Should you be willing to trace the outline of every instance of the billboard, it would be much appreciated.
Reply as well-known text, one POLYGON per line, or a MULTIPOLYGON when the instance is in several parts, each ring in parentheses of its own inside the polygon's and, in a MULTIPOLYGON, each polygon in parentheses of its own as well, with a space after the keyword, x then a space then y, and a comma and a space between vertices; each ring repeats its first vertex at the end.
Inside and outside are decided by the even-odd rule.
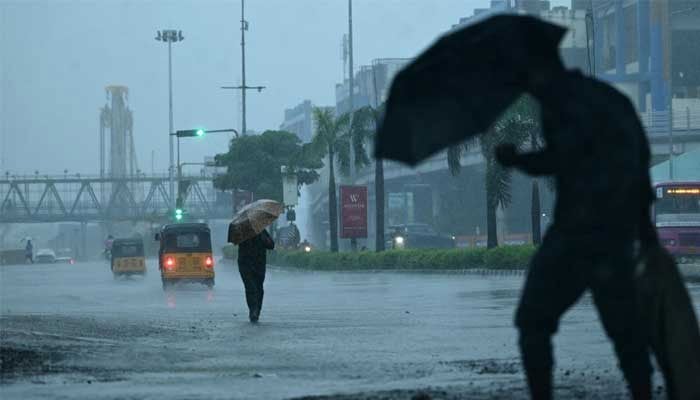
POLYGON ((340 238, 367 238, 367 186, 360 186, 340 185, 340 238))

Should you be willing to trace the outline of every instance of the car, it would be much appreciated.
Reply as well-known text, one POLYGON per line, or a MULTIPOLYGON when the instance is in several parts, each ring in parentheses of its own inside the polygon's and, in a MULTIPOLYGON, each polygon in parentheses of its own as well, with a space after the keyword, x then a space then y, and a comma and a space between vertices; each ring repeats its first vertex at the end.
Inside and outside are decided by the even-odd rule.
POLYGON ((74 258, 72 249, 68 248, 57 249, 56 254, 55 263, 60 263, 75 264, 75 258, 74 258))
POLYGON ((34 259, 35 264, 36 263, 55 263, 56 261, 56 256, 54 251, 50 249, 41 249, 36 252, 34 259))
POLYGON ((428 224, 418 223, 410 223, 412 224, 394 225, 389 228, 387 244, 387 248, 399 249, 408 248, 455 248, 455 237, 450 235, 444 235, 437 232, 428 224))

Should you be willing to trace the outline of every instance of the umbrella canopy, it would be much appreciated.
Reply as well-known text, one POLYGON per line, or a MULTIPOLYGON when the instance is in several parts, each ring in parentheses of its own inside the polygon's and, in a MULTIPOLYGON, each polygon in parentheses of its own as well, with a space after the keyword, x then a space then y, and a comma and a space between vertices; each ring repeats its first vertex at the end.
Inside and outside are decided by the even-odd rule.
POLYGON ((380 124, 375 145, 375 157, 395 160, 414 165, 440 150, 487 130, 495 121, 527 88, 527 81, 532 71, 544 68, 564 68, 558 54, 558 45, 565 33, 565 29, 533 17, 513 15, 499 15, 445 35, 399 73, 393 81, 386 105, 386 111, 380 124))
POLYGON ((237 212, 229 226, 228 238, 228 242, 238 244, 255 236, 260 233, 280 216, 284 210, 284 206, 277 201, 265 199, 261 199, 247 205, 237 212))

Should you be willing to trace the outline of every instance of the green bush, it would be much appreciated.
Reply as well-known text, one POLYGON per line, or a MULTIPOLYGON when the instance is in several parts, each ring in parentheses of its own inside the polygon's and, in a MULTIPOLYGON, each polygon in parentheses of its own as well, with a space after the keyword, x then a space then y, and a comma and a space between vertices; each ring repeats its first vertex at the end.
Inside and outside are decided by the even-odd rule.
POLYGON ((498 247, 487 251, 484 257, 484 264, 486 268, 497 269, 514 269, 526 267, 530 258, 534 252, 534 246, 525 245, 523 246, 508 246, 498 247))
POLYGON ((360 252, 344 252, 336 253, 317 251, 309 253, 297 251, 272 251, 268 260, 270 264, 303 269, 324 270, 369 270, 373 269, 452 270, 481 268, 498 269, 521 269, 526 267, 535 249, 533 246, 504 246, 489 250, 481 248, 471 249, 421 249, 389 250, 379 253, 366 251, 360 252))

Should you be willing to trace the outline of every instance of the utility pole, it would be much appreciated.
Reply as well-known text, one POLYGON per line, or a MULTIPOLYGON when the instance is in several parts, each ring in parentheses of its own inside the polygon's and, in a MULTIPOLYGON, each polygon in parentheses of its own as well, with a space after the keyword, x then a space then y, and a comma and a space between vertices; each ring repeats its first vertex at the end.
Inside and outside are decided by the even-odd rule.
POLYGON ((244 17, 244 0, 241 0, 241 60, 242 64, 241 68, 242 72, 242 131, 245 135, 246 129, 246 88, 245 53, 245 31, 247 28, 247 24, 244 17))
POLYGON ((663 43, 666 49, 664 58, 665 62, 664 69, 664 73, 667 83, 667 89, 666 93, 667 107, 669 151, 669 179, 674 180, 674 174, 673 133, 673 84, 672 61, 672 21, 671 2, 669 1, 663 6, 662 13, 662 21, 665 26, 665 32, 663 43))
POLYGON ((228 89, 241 90, 242 106, 241 134, 245 135, 247 130, 246 115, 247 111, 246 106, 246 90, 251 89, 255 89, 260 93, 266 86, 247 86, 246 81, 245 47, 245 33, 248 29, 249 23, 245 20, 244 13, 245 9, 244 4, 245 0, 241 0, 241 28, 240 26, 241 34, 241 74, 242 82, 240 86, 222 86, 221 89, 228 89))
POLYGON ((354 79, 353 56, 353 41, 352 18, 352 0, 348 0, 348 36, 349 58, 349 107, 351 114, 354 110, 354 79))
MULTIPOLYGON (((353 56, 353 41, 352 18, 352 0, 348 0, 348 37, 349 59, 349 106, 351 121, 354 110, 354 79, 353 56)), ((350 177, 353 185, 356 180, 356 172, 354 146, 350 145, 350 177)), ((353 252, 357 250, 357 238, 351 238, 351 248, 353 252)))

